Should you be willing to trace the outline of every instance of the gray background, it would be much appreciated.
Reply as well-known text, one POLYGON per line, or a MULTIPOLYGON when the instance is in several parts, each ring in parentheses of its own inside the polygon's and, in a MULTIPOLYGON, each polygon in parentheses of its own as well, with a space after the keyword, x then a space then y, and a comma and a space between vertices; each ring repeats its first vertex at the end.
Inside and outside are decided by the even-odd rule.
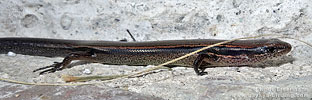
MULTIPOLYGON (((32 37, 66 39, 89 40, 104 40, 117 41, 123 39, 131 40, 130 36, 127 34, 126 29, 130 31, 138 41, 172 40, 175 39, 228 39, 265 34, 287 35, 296 38, 312 43, 312 36, 311 32, 312 22, 312 0, 198 0, 194 1, 188 0, 173 0, 169 1, 163 0, 2 0, 0 3, 0 37, 32 37)), ((13 84, 5 82, 0 82, 0 98, 3 99, 145 99, 149 98, 158 99, 248 99, 289 99, 293 97, 304 99, 312 98, 312 73, 311 62, 312 52, 310 47, 297 41, 286 39, 281 39, 292 44, 292 51, 284 58, 293 58, 294 60, 279 66, 271 66, 266 68, 234 67, 230 67, 206 69, 209 75, 201 76, 196 76, 192 68, 174 68, 172 72, 166 70, 156 71, 157 72, 146 76, 135 78, 117 80, 93 86, 78 86, 74 87, 68 86, 43 87, 39 86, 28 86, 13 84)), ((51 74, 41 75, 32 72, 34 69, 52 64, 55 61, 61 61, 63 58, 52 58, 18 55, 12 58, 1 53, 0 58, 0 77, 30 82, 38 82, 63 83, 60 77, 65 74, 79 76, 87 75, 82 72, 86 69, 90 69, 93 75, 106 75, 132 73, 151 67, 142 66, 138 66, 91 64, 75 66, 76 67, 51 74)))

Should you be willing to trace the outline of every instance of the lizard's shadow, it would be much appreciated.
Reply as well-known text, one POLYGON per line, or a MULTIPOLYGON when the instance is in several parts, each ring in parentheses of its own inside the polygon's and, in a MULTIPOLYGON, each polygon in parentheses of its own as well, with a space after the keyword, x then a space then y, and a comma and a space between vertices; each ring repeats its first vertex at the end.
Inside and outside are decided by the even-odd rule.
POLYGON ((71 68, 75 66, 89 64, 89 63, 93 63, 95 62, 83 61, 80 60, 73 62, 67 66, 69 67, 67 68, 71 68))

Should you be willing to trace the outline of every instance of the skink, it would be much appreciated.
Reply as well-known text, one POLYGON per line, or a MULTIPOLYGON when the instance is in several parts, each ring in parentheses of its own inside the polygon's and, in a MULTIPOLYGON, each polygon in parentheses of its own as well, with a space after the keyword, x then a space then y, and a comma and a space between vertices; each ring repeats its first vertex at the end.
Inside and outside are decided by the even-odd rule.
MULTIPOLYGON (((161 41, 139 42, 124 42, 102 41, 71 40, 54 39, 35 38, 0 38, 0 53, 3 54, 11 51, 20 54, 37 56, 56 57, 64 57, 63 61, 55 64, 34 70, 35 71, 43 70, 39 74, 49 73, 61 70, 68 67, 73 60, 79 60, 106 64, 139 65, 156 65, 181 56, 199 49, 206 46, 221 42, 226 40, 203 39, 187 40, 171 40, 161 41)), ((258 39, 254 40, 240 40, 224 44, 214 47, 208 49, 186 58, 166 66, 178 66, 193 67, 197 75, 201 75, 204 74, 204 69, 209 67, 242 66, 250 66, 264 61, 273 58, 287 54, 291 49, 291 45, 278 39, 258 39)))

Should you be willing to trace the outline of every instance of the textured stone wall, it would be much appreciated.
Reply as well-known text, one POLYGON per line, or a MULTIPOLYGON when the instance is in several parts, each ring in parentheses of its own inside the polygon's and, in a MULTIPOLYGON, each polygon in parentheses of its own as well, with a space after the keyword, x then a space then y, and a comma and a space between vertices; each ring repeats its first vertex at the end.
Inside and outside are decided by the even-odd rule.
MULTIPOLYGON (((104 40, 117 41, 122 39, 126 39, 132 41, 126 30, 128 29, 138 41, 168 40, 177 39, 228 39, 265 34, 287 35, 296 38, 312 43, 312 0, 201 0, 90 0, 0 0, 0 37, 31 37, 88 40, 104 40)), ((119 88, 123 89, 125 93, 134 92, 139 94, 124 96, 138 96, 138 98, 146 98, 142 95, 159 97, 165 99, 215 99, 266 98, 311 97, 312 70, 311 61, 312 53, 311 48, 300 42, 288 39, 282 39, 292 44, 293 48, 291 52, 284 58, 291 58, 292 60, 282 65, 265 68, 233 67, 217 68, 207 69, 208 75, 202 76, 195 75, 193 69, 177 67, 173 69, 173 74, 168 71, 163 71, 142 77, 112 81, 105 83, 97 88, 119 88)), ((64 74, 77 75, 85 75, 82 70, 90 69, 93 75, 106 75, 130 73, 147 68, 143 66, 135 67, 110 65, 94 64, 81 65, 76 67, 52 74, 38 76, 37 73, 32 73, 33 69, 48 65, 55 61, 61 61, 61 58, 50 58, 18 55, 15 57, 9 57, 5 55, 0 55, 0 74, 2 77, 32 82, 62 82, 60 76, 64 74)), ((2 98, 11 98, 19 94, 13 89, 8 93, 4 92, 2 98)), ((2 90, 15 85, 2 82, 1 89, 2 90)), ((16 90, 27 91, 34 89, 30 86, 16 90)), ((114 98, 125 97, 118 95, 114 98)), ((50 94, 49 98, 54 98, 50 94)), ((121 90, 115 89, 120 92, 121 90)))

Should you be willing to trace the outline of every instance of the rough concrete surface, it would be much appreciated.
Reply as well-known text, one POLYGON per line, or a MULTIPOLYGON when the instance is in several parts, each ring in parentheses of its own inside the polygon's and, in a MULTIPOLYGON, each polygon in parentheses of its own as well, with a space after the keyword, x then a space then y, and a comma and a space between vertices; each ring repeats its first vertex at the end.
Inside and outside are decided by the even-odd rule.
MULTIPOLYGON (((76 0, 0 0, 0 37, 32 37, 66 39, 89 40, 103 40, 118 41, 122 39, 126 39, 132 41, 126 30, 127 28, 133 34, 137 41, 148 41, 182 39, 228 39, 265 34, 285 35, 312 43, 312 0, 306 0, 196 0, 194 1, 188 0, 76 0)), ((0 81, 0 99, 42 99, 46 100, 59 99, 139 99, 167 99, 171 100, 210 99, 267 99, 271 100, 310 99, 312 96, 312 69, 311 62, 312 52, 310 47, 300 42, 289 39, 281 39, 290 43, 293 47, 291 52, 279 61, 287 61, 280 65, 274 65, 263 68, 237 67, 232 67, 214 68, 206 69, 209 75, 199 76, 195 75, 193 69, 180 67, 174 68, 172 72, 165 70, 160 70, 145 76, 134 78, 116 80, 95 85, 79 86, 31 86, 9 83, 0 81)), ((61 80, 60 75, 88 76, 82 72, 87 69, 91 71, 91 75, 110 75, 132 73, 148 68, 144 66, 106 65, 95 63, 75 66, 75 67, 54 73, 41 75, 32 72, 34 69, 49 65, 56 61, 61 61, 63 58, 52 58, 22 55, 12 57, 5 54, 0 54, 0 74, 1 78, 7 78, 21 81, 32 82, 65 83, 61 80)))

